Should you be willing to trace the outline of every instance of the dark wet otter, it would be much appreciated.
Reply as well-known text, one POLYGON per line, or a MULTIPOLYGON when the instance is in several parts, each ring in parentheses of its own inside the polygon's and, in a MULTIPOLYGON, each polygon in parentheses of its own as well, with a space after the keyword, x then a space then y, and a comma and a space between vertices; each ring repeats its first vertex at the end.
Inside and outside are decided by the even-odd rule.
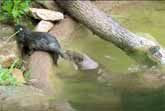
POLYGON ((60 45, 56 38, 50 34, 45 32, 34 32, 29 30, 23 26, 19 25, 17 25, 15 29, 16 31, 20 31, 17 34, 16 38, 18 45, 19 48, 21 49, 22 55, 26 54, 31 55, 33 51, 37 50, 44 51, 51 53, 55 63, 57 63, 57 59, 59 58, 59 54, 62 58, 65 58, 65 55, 63 50, 62 50, 60 45))

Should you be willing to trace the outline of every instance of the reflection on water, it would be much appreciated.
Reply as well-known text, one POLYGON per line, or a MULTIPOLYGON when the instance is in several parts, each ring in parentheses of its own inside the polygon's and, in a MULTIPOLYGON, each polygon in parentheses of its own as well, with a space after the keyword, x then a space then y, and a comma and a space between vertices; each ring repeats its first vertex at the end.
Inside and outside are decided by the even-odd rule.
MULTIPOLYGON (((98 38, 89 31, 82 26, 73 33, 74 39, 67 41, 67 45, 64 47, 86 53, 100 63, 100 68, 96 70, 90 71, 75 71, 73 67, 67 62, 61 60, 59 64, 58 71, 58 76, 63 80, 64 84, 64 95, 66 99, 70 102, 73 107, 79 111, 165 111, 165 77, 164 73, 156 69, 152 70, 143 71, 139 72, 134 66, 138 66, 135 61, 130 58, 122 51, 111 44, 98 38), (133 72, 129 72, 133 69, 133 72)), ((165 14, 163 9, 165 9, 165 2, 155 2, 147 1, 149 2, 144 2, 134 5, 128 5, 127 8, 120 11, 112 12, 112 14, 121 14, 120 18, 115 17, 125 26, 131 30, 135 32, 147 32, 153 35, 163 45, 165 45, 165 41, 164 39, 165 33, 164 29, 165 25, 165 14), (124 17, 130 20, 123 19, 124 17)), ((141 66, 145 69, 147 67, 141 66)))

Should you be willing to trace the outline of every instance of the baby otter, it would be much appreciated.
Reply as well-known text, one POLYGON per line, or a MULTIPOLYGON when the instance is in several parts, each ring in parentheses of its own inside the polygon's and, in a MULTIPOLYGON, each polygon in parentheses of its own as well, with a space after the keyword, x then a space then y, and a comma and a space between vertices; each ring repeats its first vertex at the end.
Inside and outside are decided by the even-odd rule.
POLYGON ((34 32, 28 29, 21 25, 17 25, 15 29, 18 32, 16 36, 16 40, 19 48, 21 49, 22 55, 23 56, 25 54, 31 55, 33 52, 34 51, 38 50, 41 51, 45 51, 51 53, 52 57, 53 57, 54 63, 58 64, 57 63, 57 59, 59 58, 59 54, 62 58, 66 58, 65 55, 64 51, 62 50, 60 45, 56 38, 50 34, 45 32, 34 32))

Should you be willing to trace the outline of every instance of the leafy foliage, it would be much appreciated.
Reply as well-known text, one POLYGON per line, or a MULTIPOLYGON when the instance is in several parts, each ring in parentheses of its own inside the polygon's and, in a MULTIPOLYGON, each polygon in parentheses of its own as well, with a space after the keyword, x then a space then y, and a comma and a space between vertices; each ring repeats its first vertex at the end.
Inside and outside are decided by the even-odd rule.
POLYGON ((14 63, 9 67, 11 68, 2 68, 0 65, 0 85, 19 85, 22 84, 18 82, 17 78, 13 77, 12 74, 13 70, 16 68, 20 68, 21 64, 21 63, 19 59, 15 60, 14 63))
POLYGON ((27 82, 30 78, 30 77, 32 70, 30 69, 26 71, 25 70, 24 77, 27 82))
POLYGON ((18 23, 20 22, 20 18, 24 15, 26 14, 26 13, 29 9, 29 7, 31 0, 3 0, 0 8, 0 21, 5 21, 9 22, 7 21, 18 23))

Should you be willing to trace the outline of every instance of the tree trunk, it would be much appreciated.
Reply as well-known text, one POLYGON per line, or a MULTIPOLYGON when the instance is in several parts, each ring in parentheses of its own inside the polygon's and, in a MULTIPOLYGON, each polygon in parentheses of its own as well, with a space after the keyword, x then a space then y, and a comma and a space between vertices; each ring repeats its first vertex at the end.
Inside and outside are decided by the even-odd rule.
POLYGON ((113 20, 111 16, 107 15, 102 11, 98 10, 96 6, 94 5, 89 1, 73 0, 75 1, 60 0, 56 0, 56 2, 70 14, 76 19, 81 22, 85 25, 101 38, 103 39, 111 42, 128 53, 133 52, 142 52, 143 55, 147 55, 147 58, 148 56, 150 60, 164 64, 165 62, 165 52, 163 48, 156 42, 154 41, 135 34, 131 32, 117 23, 117 22, 113 20))

